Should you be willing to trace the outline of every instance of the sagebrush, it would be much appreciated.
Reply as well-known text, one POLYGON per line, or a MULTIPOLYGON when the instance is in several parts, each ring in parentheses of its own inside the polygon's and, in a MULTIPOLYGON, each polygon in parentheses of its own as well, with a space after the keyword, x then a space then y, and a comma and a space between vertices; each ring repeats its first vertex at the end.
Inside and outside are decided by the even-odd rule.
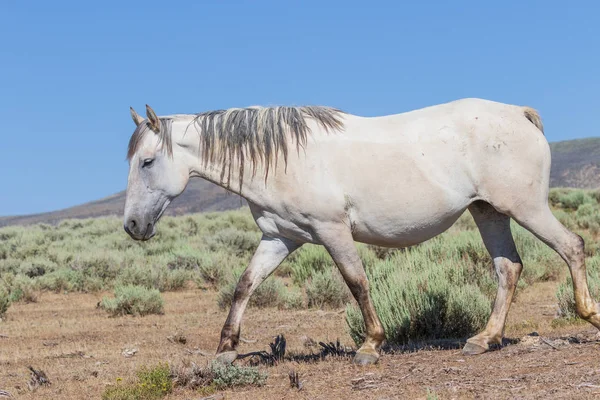
MULTIPOLYGON (((122 229, 122 222, 118 217, 63 221, 54 226, 45 224, 27 227, 12 226, 0 229, 0 312, 15 303, 40 301, 39 294, 44 291, 60 293, 109 291, 135 285, 152 291, 154 298, 158 299, 160 292, 178 290, 191 286, 218 291, 220 307, 227 308, 231 302, 238 279, 250 259, 262 236, 246 207, 235 211, 163 218, 154 239, 147 242, 133 241, 122 229)), ((408 249, 391 249, 361 244, 357 247, 371 283, 371 289, 376 306, 392 341, 403 342, 431 337, 466 335, 478 329, 486 318, 497 286, 494 269, 473 220, 467 211, 449 231, 427 242, 408 249)), ((258 287, 250 301, 250 307, 277 307, 281 309, 348 307, 348 321, 353 337, 360 342, 362 321, 348 290, 331 258, 322 246, 305 245, 290 256, 276 272, 258 287)), ((600 191, 562 189, 550 190, 549 200, 558 219, 585 239, 587 257, 599 255, 600 211, 600 191)), ((513 236, 525 265, 517 292, 536 282, 561 279, 565 276, 566 266, 560 257, 523 228, 512 222, 513 236)), ((104 304, 111 313, 146 313, 145 309, 137 309, 125 302, 118 307, 115 299, 108 298, 104 304)), ((558 298, 564 316, 570 312, 570 282, 566 281, 559 289, 558 298)), ((590 286, 594 285, 594 267, 591 263, 590 286)))
POLYGON ((117 286, 114 292, 114 298, 104 297, 99 306, 114 316, 125 315, 144 316, 150 314, 163 314, 164 310, 164 302, 158 290, 135 285, 117 286))

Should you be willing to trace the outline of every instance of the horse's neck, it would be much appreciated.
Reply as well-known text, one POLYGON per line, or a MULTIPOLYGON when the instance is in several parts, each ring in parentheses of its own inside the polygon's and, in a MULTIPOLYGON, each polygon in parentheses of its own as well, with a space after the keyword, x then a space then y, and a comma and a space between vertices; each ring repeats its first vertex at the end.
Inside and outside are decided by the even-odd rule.
POLYGON ((240 182, 240 175, 242 172, 238 163, 234 159, 231 168, 218 160, 205 162, 202 158, 202 152, 199 148, 200 142, 196 134, 195 128, 189 126, 192 116, 189 119, 182 118, 174 124, 173 134, 177 136, 176 142, 180 144, 179 149, 184 153, 180 153, 191 165, 190 169, 192 176, 202 178, 226 189, 251 201, 257 200, 264 195, 265 182, 264 175, 263 166, 257 164, 255 174, 253 174, 253 166, 249 160, 245 160, 243 171, 243 178, 240 182))
POLYGON ((258 172, 253 178, 252 173, 252 166, 248 163, 244 167, 244 179, 240 182, 240 170, 239 166, 233 165, 230 170, 228 166, 224 166, 218 162, 212 162, 204 163, 200 158, 196 157, 196 161, 192 169, 192 175, 206 180, 224 188, 250 201, 256 201, 264 190, 265 181, 258 172))

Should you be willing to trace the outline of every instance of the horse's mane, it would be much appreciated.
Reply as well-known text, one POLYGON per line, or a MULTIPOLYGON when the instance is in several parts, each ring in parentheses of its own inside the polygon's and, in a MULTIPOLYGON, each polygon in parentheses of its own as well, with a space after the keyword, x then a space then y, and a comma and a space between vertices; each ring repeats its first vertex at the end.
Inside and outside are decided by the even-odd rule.
MULTIPOLYGON (((307 137, 310 132, 307 120, 312 118, 327 131, 343 129, 342 110, 321 106, 302 106, 298 107, 278 106, 276 107, 252 107, 212 111, 196 114, 188 128, 195 127, 199 135, 201 156, 204 163, 219 162, 222 166, 221 180, 229 186, 233 164, 237 162, 241 187, 244 171, 245 161, 250 160, 254 174, 259 161, 265 167, 265 180, 272 164, 277 165, 278 158, 281 154, 287 166, 288 146, 290 140, 295 143, 298 151, 306 145, 307 137)), ((171 133, 172 117, 161 118, 161 130, 158 134, 166 152, 172 157, 172 142, 171 133)), ((146 122, 142 122, 129 140, 128 159, 132 157, 138 149, 144 135, 150 130, 146 122)))

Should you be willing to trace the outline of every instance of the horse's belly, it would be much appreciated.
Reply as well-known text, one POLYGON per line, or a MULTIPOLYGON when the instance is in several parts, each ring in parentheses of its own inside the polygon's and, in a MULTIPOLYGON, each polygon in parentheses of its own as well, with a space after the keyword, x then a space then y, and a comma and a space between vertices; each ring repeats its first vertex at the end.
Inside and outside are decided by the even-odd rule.
POLYGON ((440 201, 433 198, 429 198, 413 205, 402 207, 398 202, 396 207, 371 207, 357 208, 351 211, 349 215, 353 232, 353 237, 357 241, 375 245, 391 247, 406 247, 426 241, 443 232, 452 226, 469 205, 469 199, 465 198, 454 201, 440 201))
POLYGON ((392 221, 375 225, 371 225, 366 223, 355 223, 353 233, 354 240, 360 242, 375 245, 389 247, 406 247, 421 243, 434 237, 442 233, 453 225, 463 212, 448 216, 440 220, 420 221, 409 222, 405 220, 392 221))

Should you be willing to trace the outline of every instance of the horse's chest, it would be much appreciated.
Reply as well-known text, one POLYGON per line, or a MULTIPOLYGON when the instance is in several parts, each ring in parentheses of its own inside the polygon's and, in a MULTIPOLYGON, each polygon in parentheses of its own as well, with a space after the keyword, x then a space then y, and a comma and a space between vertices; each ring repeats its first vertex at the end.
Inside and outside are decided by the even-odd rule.
POLYGON ((262 210, 252 210, 252 213, 257 224, 260 229, 266 236, 273 237, 284 237, 288 239, 303 243, 314 243, 314 236, 312 230, 290 219, 283 218, 275 214, 262 210))

